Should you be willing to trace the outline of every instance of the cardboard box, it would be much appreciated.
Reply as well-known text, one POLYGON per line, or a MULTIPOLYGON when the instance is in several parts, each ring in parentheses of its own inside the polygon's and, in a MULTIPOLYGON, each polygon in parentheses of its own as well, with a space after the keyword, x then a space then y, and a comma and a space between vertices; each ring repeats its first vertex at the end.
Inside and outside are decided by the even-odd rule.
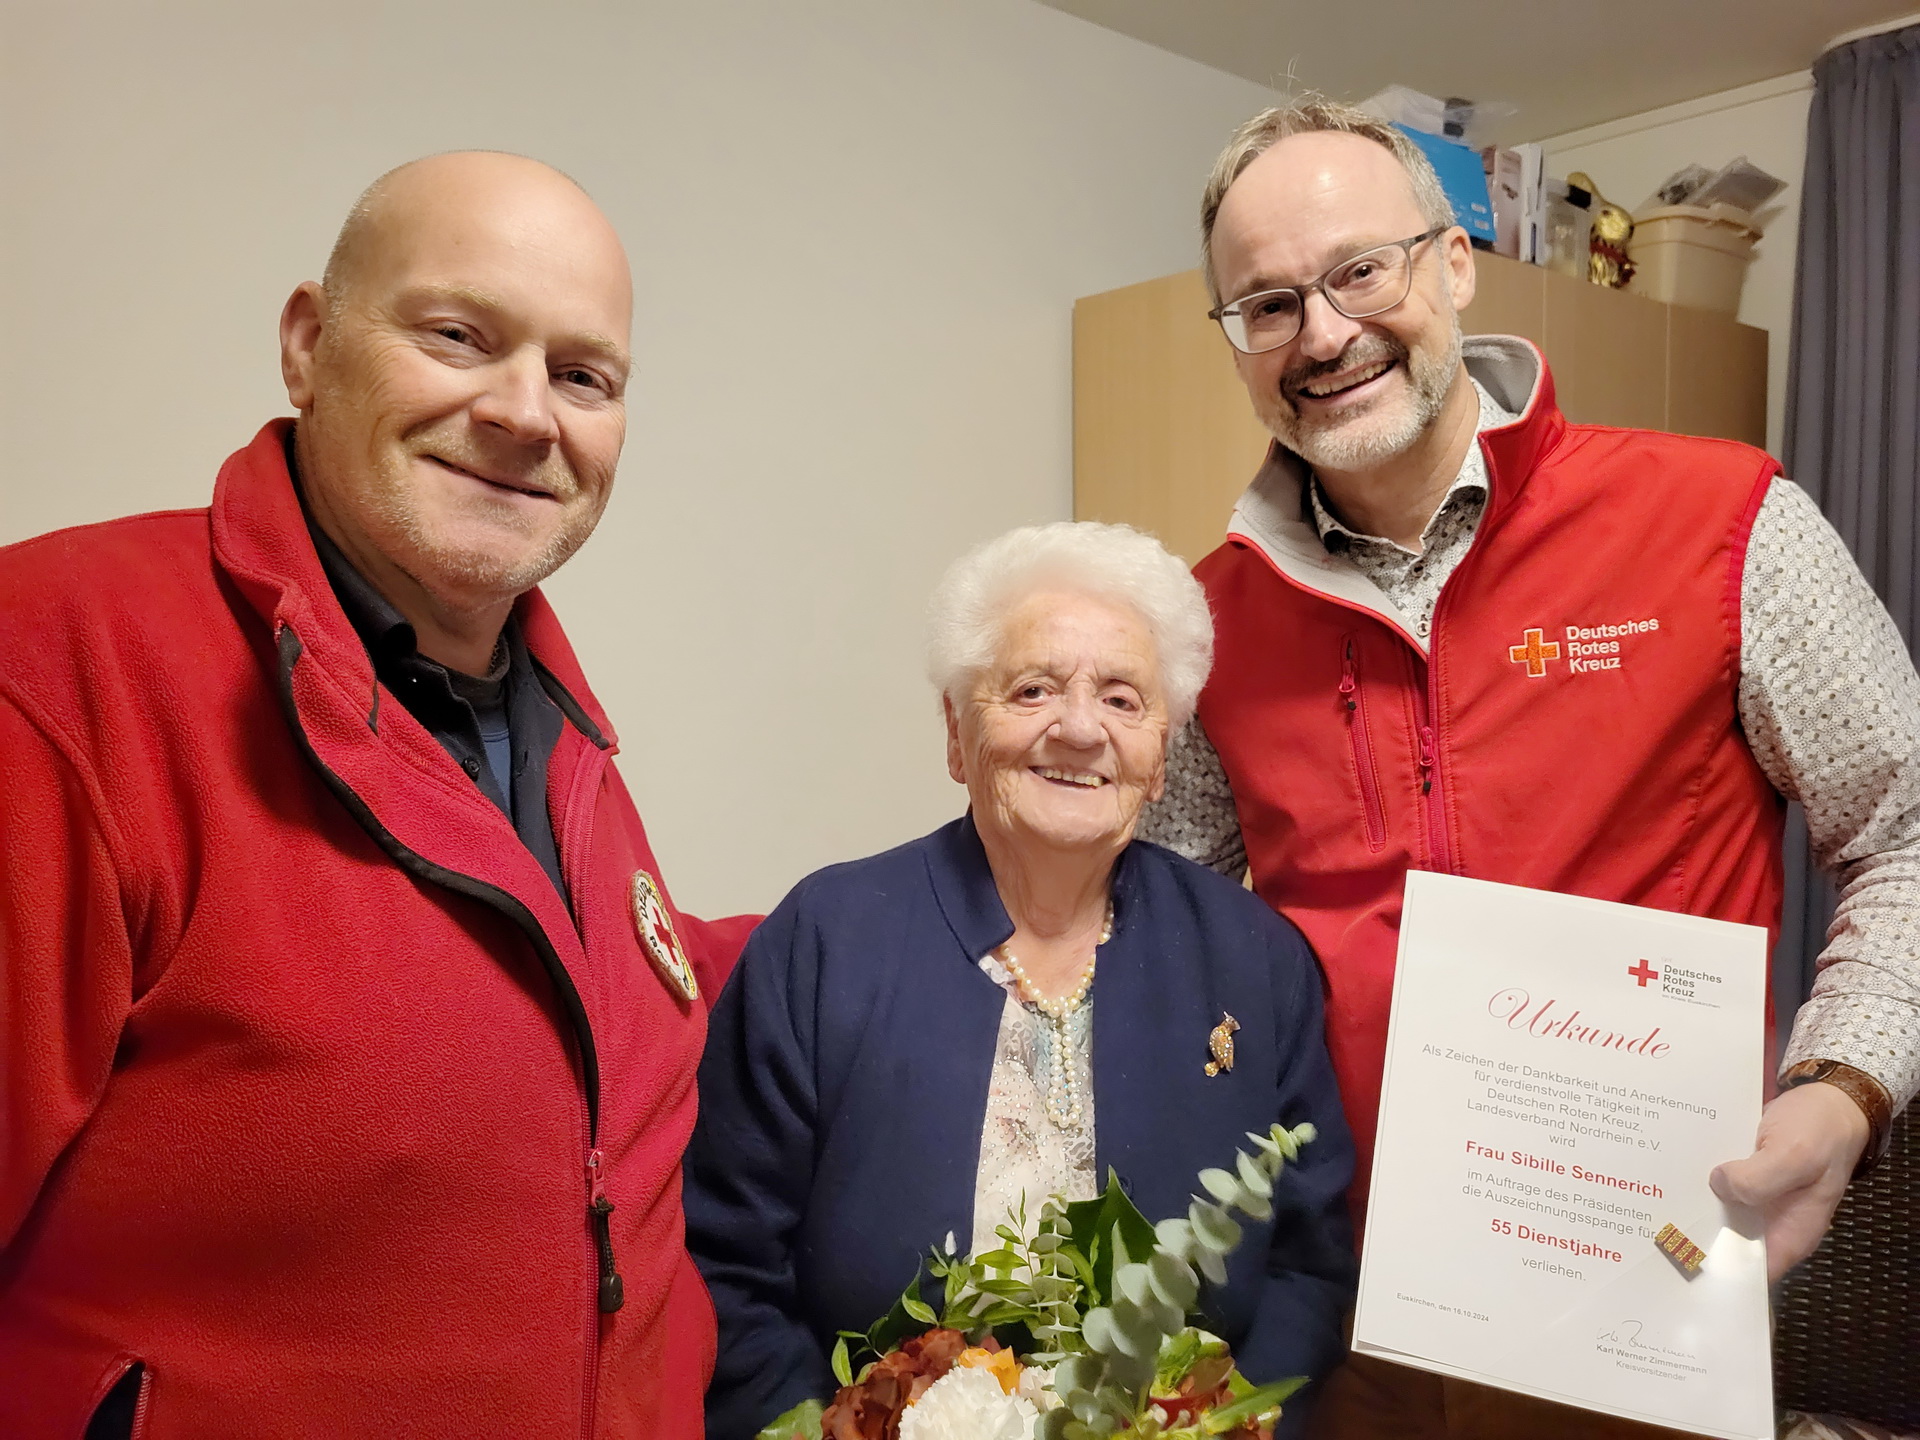
POLYGON ((1427 155, 1453 208, 1456 222, 1466 229, 1471 238, 1488 246, 1494 245, 1497 235, 1486 175, 1480 155, 1465 144, 1400 125, 1395 125, 1427 155))

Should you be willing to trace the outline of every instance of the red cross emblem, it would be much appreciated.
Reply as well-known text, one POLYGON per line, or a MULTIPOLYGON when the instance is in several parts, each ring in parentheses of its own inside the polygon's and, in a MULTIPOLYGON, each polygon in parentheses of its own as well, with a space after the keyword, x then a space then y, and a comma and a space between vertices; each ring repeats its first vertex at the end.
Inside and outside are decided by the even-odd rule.
POLYGON ((1660 972, 1653 969, 1646 960, 1640 959, 1634 967, 1629 967, 1627 973, 1636 978, 1638 987, 1643 989, 1650 980, 1657 980, 1660 976, 1660 972))
POLYGON ((1526 665, 1528 678, 1540 678, 1546 674, 1546 661, 1559 658, 1562 650, 1558 641, 1545 641, 1543 629, 1529 628, 1524 631, 1524 644, 1509 647, 1510 658, 1513 663, 1526 665))

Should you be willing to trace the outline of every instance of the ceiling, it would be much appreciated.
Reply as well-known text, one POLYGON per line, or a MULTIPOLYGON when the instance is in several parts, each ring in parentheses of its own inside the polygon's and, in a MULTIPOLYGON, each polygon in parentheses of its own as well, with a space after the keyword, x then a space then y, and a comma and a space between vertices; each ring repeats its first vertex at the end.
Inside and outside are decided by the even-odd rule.
POLYGON ((1375 0, 1371 3, 1301 3, 1297 0, 1040 0, 1044 4, 1225 71, 1280 89, 1309 88, 1356 101, 1395 81, 1434 95, 1509 102, 1516 112, 1485 127, 1485 139, 1507 142, 1542 138, 1807 68, 1836 35, 1914 14, 1917 0, 1495 0, 1375 0))

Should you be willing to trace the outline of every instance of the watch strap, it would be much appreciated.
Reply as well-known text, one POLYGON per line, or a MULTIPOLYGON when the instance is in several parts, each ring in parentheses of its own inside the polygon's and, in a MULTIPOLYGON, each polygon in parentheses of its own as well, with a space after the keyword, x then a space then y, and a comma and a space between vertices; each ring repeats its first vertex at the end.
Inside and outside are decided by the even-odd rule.
POLYGON ((1854 1178, 1864 1175, 1882 1160, 1889 1149, 1893 1111, 1891 1095, 1877 1078, 1855 1067, 1833 1059, 1813 1059, 1800 1062, 1782 1072, 1779 1082, 1782 1090, 1813 1082, 1829 1084, 1847 1094, 1860 1108, 1869 1123, 1869 1138, 1854 1172, 1854 1178))

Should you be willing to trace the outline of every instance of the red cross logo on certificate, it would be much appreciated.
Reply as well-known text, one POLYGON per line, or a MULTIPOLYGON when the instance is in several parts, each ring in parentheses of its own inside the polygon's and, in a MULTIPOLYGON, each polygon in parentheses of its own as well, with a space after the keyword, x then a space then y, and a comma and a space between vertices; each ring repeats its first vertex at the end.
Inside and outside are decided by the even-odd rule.
POLYGON ((1634 967, 1629 967, 1627 973, 1635 977, 1639 988, 1645 988, 1648 981, 1660 979, 1660 972, 1653 969, 1646 960, 1640 959, 1634 967))
POLYGON ((1513 663, 1526 665, 1528 678, 1540 678, 1546 674, 1546 661, 1560 658, 1561 648, 1559 642, 1545 640, 1543 630, 1539 628, 1529 628, 1524 631, 1523 644, 1509 647, 1510 658, 1513 663))

